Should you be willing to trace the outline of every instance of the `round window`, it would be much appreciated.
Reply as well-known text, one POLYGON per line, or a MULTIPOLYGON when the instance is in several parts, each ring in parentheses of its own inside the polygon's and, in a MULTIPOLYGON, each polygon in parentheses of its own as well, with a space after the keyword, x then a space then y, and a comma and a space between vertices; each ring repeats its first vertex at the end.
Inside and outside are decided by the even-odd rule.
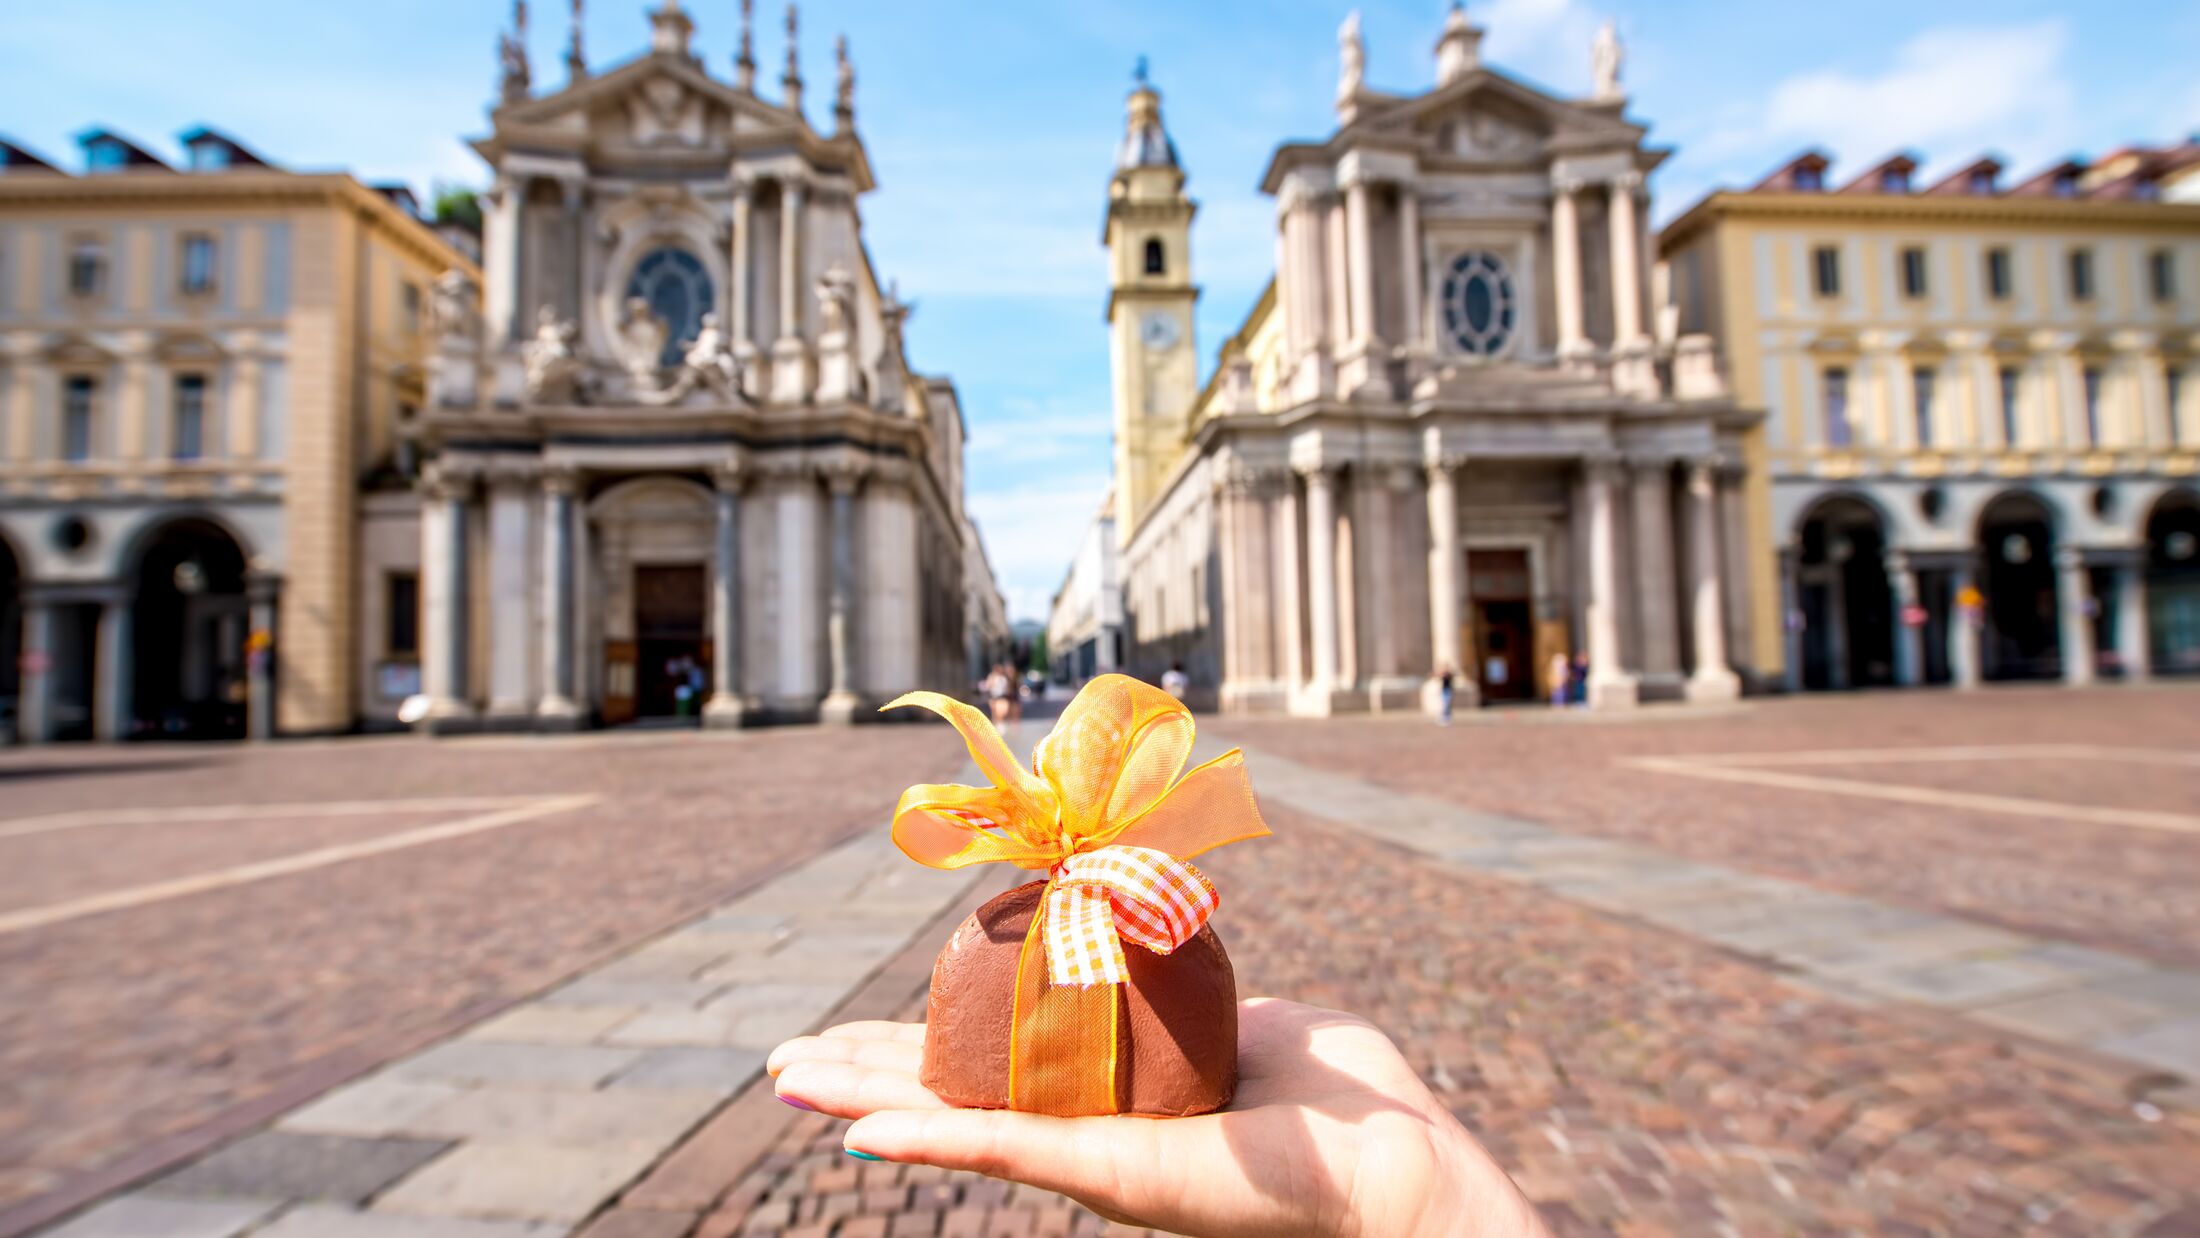
POLYGON ((637 264, 627 286, 627 297, 644 299, 669 328, 660 362, 667 367, 676 366, 699 332, 703 315, 713 306, 713 287, 708 273, 698 259, 684 249, 667 247, 650 251, 637 264))
POLYGON ((1453 260, 1442 286, 1442 308, 1445 328, 1453 344, 1462 351, 1476 356, 1495 356, 1508 345, 1515 327, 1517 311, 1514 283, 1504 260, 1490 252, 1470 252, 1453 260))

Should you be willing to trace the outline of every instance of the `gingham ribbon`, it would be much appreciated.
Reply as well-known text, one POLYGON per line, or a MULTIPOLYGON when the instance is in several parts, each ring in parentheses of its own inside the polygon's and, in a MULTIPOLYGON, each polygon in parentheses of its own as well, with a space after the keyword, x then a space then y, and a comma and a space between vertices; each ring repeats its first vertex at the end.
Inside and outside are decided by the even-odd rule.
POLYGON ((1219 894, 1209 880, 1192 864, 1160 850, 1138 846, 1114 845, 1071 855, 1052 868, 1045 912, 1044 941, 1051 984, 1084 986, 1122 984, 1130 978, 1121 942, 1127 940, 1166 956, 1197 934, 1219 905, 1219 894))

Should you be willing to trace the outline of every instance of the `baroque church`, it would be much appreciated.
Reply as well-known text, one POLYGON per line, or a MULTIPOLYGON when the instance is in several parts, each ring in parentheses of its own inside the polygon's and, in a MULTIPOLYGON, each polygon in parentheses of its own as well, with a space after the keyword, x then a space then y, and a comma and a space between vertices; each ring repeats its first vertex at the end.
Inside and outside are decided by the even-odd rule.
POLYGON ((1200 702, 1229 710, 1322 714, 1426 707, 1445 668, 1457 672, 1461 703, 1549 696, 1559 663, 1585 657, 1589 704, 1620 708, 1648 698, 1732 699, 1749 673, 1747 526, 1767 498, 1753 470, 1762 415, 1730 399, 1709 338, 1660 331, 1646 230, 1645 180, 1665 155, 1626 112, 1618 38, 1608 25, 1593 48, 1596 88, 1588 98, 1559 98, 1483 63, 1480 29, 1455 5, 1436 44, 1433 88, 1396 94, 1369 85, 1357 13, 1340 30, 1335 132, 1277 147, 1261 184, 1276 208, 1276 273, 1200 387, 1192 336, 1191 199, 1155 90, 1139 81, 1110 184, 1107 221, 1116 444, 1115 499, 1130 671, 1149 677, 1181 663, 1200 702))
POLYGON ((482 289, 455 271, 434 290, 425 405, 412 426, 426 497, 363 512, 365 574, 416 563, 421 585, 423 723, 431 730, 559 728, 695 710, 707 725, 863 717, 900 692, 966 678, 965 568, 974 533, 963 508, 963 419, 952 383, 911 369, 901 333, 911 308, 870 262, 857 201, 876 184, 855 120, 854 73, 842 40, 826 130, 809 123, 796 56, 797 12, 786 11, 787 58, 776 101, 761 96, 747 0, 731 82, 719 79, 692 50, 693 22, 675 0, 663 0, 646 54, 603 71, 586 64, 576 21, 561 89, 536 91, 524 46, 524 3, 503 46, 501 95, 488 134, 472 144, 495 178, 484 203, 482 289))

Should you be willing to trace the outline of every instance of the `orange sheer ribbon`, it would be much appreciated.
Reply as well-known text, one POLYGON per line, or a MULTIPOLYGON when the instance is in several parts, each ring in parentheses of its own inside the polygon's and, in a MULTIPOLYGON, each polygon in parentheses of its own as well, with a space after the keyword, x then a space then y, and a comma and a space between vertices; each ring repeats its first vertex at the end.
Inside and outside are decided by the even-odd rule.
MULTIPOLYGON (((1111 673, 1088 682, 1038 747, 1030 771, 1024 770, 992 723, 974 707, 933 692, 908 693, 883 707, 919 706, 943 716, 959 731, 990 786, 920 784, 902 793, 893 818, 894 841, 912 860, 941 870, 999 861, 1050 874, 1020 956, 1011 1031, 1010 1104, 1018 1110, 1072 1116, 1120 1112, 1117 1065, 1123 1000, 1120 969, 1099 965, 1103 983, 1054 983, 1052 976, 1087 975, 1066 950, 1121 958, 1116 941, 1049 948, 1048 921, 1071 906, 1085 919, 1104 884, 1090 879, 1104 869, 1132 863, 1154 873, 1153 890, 1142 894, 1118 882, 1104 885, 1115 931, 1148 949, 1182 944, 1213 909, 1212 887, 1187 860, 1210 849, 1270 833, 1259 815, 1240 751, 1231 751, 1178 777, 1194 743, 1193 717, 1174 697, 1143 682, 1111 673), (1205 889, 1204 910, 1161 906, 1193 883, 1205 889), (1111 848, 1125 849, 1105 857, 1069 862, 1111 848), (1157 920, 1168 922, 1165 932, 1148 932, 1157 920)), ((1081 934, 1058 933, 1064 943, 1081 934)))

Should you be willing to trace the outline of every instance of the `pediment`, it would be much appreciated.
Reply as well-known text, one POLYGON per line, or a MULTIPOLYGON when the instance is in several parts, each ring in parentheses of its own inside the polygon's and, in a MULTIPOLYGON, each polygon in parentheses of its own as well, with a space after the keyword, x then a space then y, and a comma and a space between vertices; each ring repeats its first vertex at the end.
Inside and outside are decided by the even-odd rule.
POLYGON ((623 145, 678 148, 699 146, 729 130, 746 133, 767 130, 787 131, 796 127, 794 120, 777 107, 711 77, 685 57, 654 53, 552 94, 497 110, 493 120, 500 130, 576 130, 623 145))
POLYGON ((1644 132, 1608 110, 1554 97, 1498 72, 1484 68, 1471 71, 1453 83, 1401 103, 1371 120, 1378 128, 1411 132, 1436 153, 1466 159, 1513 160, 1537 157, 1556 139, 1604 138, 1633 145, 1644 132))

